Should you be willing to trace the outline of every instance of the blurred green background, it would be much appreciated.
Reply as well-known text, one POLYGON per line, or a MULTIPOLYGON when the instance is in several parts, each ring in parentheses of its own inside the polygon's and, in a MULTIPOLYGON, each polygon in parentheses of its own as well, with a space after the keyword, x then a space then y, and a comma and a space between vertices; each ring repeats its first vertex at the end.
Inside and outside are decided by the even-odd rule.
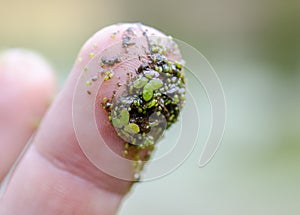
POLYGON ((159 180, 136 185, 120 209, 119 215, 152 214, 169 214, 246 215, 251 214, 264 215, 268 214, 277 215, 281 214, 298 215, 300 211, 300 98, 300 1, 294 0, 281 1, 273 0, 251 0, 197 1, 187 0, 183 1, 161 0, 143 1, 139 0, 117 1, 90 0, 84 1, 71 0, 63 1, 54 0, 50 1, 18 1, 14 0, 8 1, 0 0, 0 48, 22 47, 35 50, 43 54, 53 65, 62 85, 71 68, 78 51, 85 40, 102 27, 119 22, 141 22, 159 29, 167 34, 191 44, 206 56, 220 77, 226 94, 228 107, 227 126, 222 146, 211 163, 206 167, 201 169, 197 167, 197 161, 201 150, 199 146, 185 163, 173 173, 159 180))

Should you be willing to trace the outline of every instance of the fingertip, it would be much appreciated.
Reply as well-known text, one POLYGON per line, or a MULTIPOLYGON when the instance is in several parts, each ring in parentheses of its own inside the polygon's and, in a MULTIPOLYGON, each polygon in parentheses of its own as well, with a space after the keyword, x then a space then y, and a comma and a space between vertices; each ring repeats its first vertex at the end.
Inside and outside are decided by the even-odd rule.
POLYGON ((0 154, 1 159, 0 166, 0 180, 6 174, 8 170, 15 161, 32 134, 37 127, 40 120, 47 109, 55 91, 55 78, 53 70, 49 64, 39 55, 35 52, 23 49, 8 49, 0 53, 0 107, 1 105, 0 115, 1 119, 0 124, 0 145, 1 149, 0 154))
POLYGON ((20 100, 17 97, 23 95, 26 99, 31 98, 35 102, 43 101, 46 99, 50 101, 56 89, 56 82, 54 70, 46 60, 40 55, 35 52, 29 50, 23 49, 10 49, 0 52, 0 60, 1 88, 5 90, 7 95, 11 97, 11 104, 20 100), (14 95, 16 98, 13 98, 14 95))
MULTIPOLYGON (((120 78, 124 83, 128 80, 127 87, 134 82, 127 74, 128 69, 138 77, 138 71, 142 66, 141 76, 145 73, 142 63, 147 62, 140 59, 140 52, 151 65, 152 74, 157 73, 149 55, 152 51, 147 33, 151 36, 167 37, 155 29, 139 24, 123 23, 104 28, 98 32, 87 41, 81 50, 71 73, 62 90, 53 103, 34 138, 31 146, 21 161, 11 180, 4 196, 4 201, 0 202, 1 207, 9 211, 44 211, 50 214, 61 211, 77 214, 81 214, 78 208, 84 207, 87 213, 92 210, 96 213, 113 214, 124 196, 129 190, 133 182, 139 180, 143 164, 140 159, 140 148, 130 145, 129 156, 132 148, 133 150, 132 159, 125 154, 114 153, 116 148, 127 149, 129 147, 126 139, 122 139, 115 131, 108 117, 108 112, 104 111, 101 102, 105 96, 112 100, 113 92, 116 86, 113 78, 106 79, 102 76, 93 85, 87 84, 95 88, 92 94, 86 93, 92 88, 87 88, 86 82, 95 75, 107 74, 107 70, 113 70, 115 78, 120 78), (122 62, 114 68, 109 67, 111 63, 101 69, 102 56, 108 59, 115 58, 116 53, 123 57, 122 62), (45 183, 35 183, 42 181, 49 183, 49 193, 40 192, 45 183), (130 38, 131 33, 142 37, 142 41, 130 41, 134 36, 130 38), (89 77, 84 68, 90 63, 96 67, 91 67, 89 77), (103 141, 99 142, 98 133, 103 135, 104 142, 111 150, 104 147, 103 141), (70 188, 66 190, 58 189, 54 187, 70 188), (67 196, 68 201, 67 208, 64 200, 67 196), (39 204, 32 204, 37 199, 39 200, 39 204), (19 207, 15 207, 16 203, 21 203, 19 207), (78 83, 83 88, 76 88, 78 83), (94 210, 94 205, 101 205, 94 210), (24 187, 24 181, 29 182, 24 187), (113 44, 118 45, 110 49, 113 44), (132 55, 127 55, 129 50, 132 55), (131 32, 136 30, 137 34, 131 32), (35 193, 34 197, 29 195, 35 193), (33 174, 36 174, 33 181, 33 174), (79 94, 75 92, 79 89, 79 94), (93 101, 98 101, 97 105, 93 101), (94 196, 94 191, 98 192, 94 196), (81 116, 77 118, 73 116, 81 116)), ((130 128, 129 133, 140 133, 132 128, 131 129, 128 118, 121 128, 130 128)), ((147 116, 149 106, 145 106, 142 122, 150 123, 147 116)), ((149 85, 152 91, 157 90, 157 86, 149 85)), ((150 83, 151 76, 146 80, 150 83)), ((140 92, 135 94, 140 97, 140 92)), ((161 105, 167 105, 164 101, 161 105)), ((168 90, 167 85, 164 90, 168 90)), ((132 113, 132 118, 136 117, 132 113)), ((149 98, 144 100, 148 102, 149 98)))
POLYGON ((39 54, 33 51, 19 48, 10 49, 0 52, 0 63, 1 73, 6 73, 14 75, 18 77, 24 78, 32 83, 36 81, 50 80, 54 82, 54 70, 46 60, 39 54))

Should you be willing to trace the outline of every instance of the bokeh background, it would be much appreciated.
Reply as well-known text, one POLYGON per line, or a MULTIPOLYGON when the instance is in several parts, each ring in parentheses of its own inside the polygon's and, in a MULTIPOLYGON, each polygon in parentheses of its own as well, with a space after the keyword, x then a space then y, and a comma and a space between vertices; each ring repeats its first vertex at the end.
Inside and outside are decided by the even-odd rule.
MULTIPOLYGON (((197 162, 203 145, 199 145, 183 165, 171 174, 161 179, 136 185, 127 197, 119 211, 120 215, 150 214, 233 215, 247 214, 266 215, 279 215, 283 214, 298 215, 300 211, 300 79, 300 1, 296 0, 256 0, 192 1, 156 0, 146 1, 138 0, 116 1, 92 0, 40 1, 36 0, 20 1, 14 0, 8 1, 0 0, 0 48, 22 47, 35 50, 43 54, 52 64, 56 71, 62 85, 71 68, 82 43, 95 32, 105 26, 119 22, 140 22, 157 28, 192 45, 205 55, 213 66, 221 79, 227 99, 227 126, 222 145, 212 162, 204 168, 197 168, 197 162)), ((202 124, 207 123, 204 116, 202 124)))

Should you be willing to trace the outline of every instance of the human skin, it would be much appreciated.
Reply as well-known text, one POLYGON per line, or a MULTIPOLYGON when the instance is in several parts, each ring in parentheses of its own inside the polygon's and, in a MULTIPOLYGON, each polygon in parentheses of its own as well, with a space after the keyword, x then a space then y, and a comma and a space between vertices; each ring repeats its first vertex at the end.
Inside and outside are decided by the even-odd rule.
MULTIPOLYGON (((28 149, 19 163, 10 180, 0 201, 0 214, 10 215, 23 214, 28 214, 32 215, 37 214, 87 214, 91 215, 95 214, 110 215, 115 214, 119 207, 123 197, 127 194, 133 182, 118 179, 106 174, 97 168, 90 162, 81 149, 78 142, 74 131, 72 119, 72 103, 73 93, 78 79, 84 67, 91 59, 90 53, 95 52, 95 46, 100 51, 110 46, 112 42, 121 41, 121 35, 117 35, 113 40, 111 36, 115 31, 124 31, 135 24, 117 24, 103 29, 90 38, 83 46, 78 56, 80 60, 75 62, 74 66, 63 88, 52 104, 44 118, 28 149)), ((100 129, 107 129, 102 135, 106 142, 117 147, 124 142, 116 136, 112 129, 100 127, 100 129)), ((111 91, 111 85, 104 85, 101 89, 103 94, 111 91)), ((108 120, 106 116, 99 114, 97 120, 107 124, 108 120)), ((163 36, 157 30, 147 27, 150 33, 159 36, 163 36)), ((13 115, 15 110, 9 110, 6 112, 13 115)), ((82 120, 82 124, 89 123, 82 120)), ((11 133, 15 132, 11 126, 11 133)))
POLYGON ((38 55, 32 52, 20 49, 13 49, 0 53, 0 123, 0 182, 4 178, 22 150, 32 134, 35 130, 38 124, 48 107, 55 92, 55 80, 52 68, 38 55))

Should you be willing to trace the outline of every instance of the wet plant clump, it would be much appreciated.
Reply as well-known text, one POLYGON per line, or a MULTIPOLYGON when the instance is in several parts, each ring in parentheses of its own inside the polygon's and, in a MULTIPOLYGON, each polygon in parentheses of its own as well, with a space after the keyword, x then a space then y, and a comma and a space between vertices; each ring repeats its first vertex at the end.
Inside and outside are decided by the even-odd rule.
POLYGON ((162 136, 164 131, 177 121, 180 112, 183 106, 185 99, 185 82, 182 63, 169 61, 165 54, 165 50, 160 46, 152 42, 150 46, 150 53, 148 53, 146 63, 142 63, 136 70, 136 75, 128 80, 126 86, 126 90, 114 101, 103 101, 103 106, 108 112, 110 121, 116 130, 118 135, 126 141, 126 143, 142 149, 152 147, 162 136))

